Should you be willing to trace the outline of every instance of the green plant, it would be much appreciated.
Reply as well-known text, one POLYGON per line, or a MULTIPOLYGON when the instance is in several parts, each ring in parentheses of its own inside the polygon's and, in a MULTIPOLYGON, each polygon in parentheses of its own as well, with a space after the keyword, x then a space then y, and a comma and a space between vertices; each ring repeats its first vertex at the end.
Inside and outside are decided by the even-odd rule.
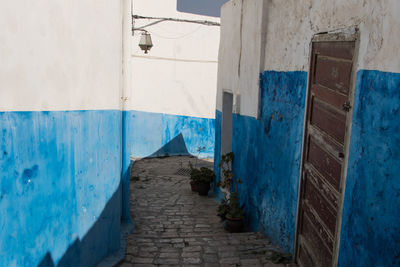
POLYGON ((233 152, 231 152, 224 155, 222 155, 221 160, 218 167, 222 169, 222 174, 224 178, 223 181, 219 182, 218 186, 225 189, 227 188, 230 191, 232 185, 232 181, 234 177, 234 174, 231 167, 233 162, 234 156, 233 152))
POLYGON ((219 186, 224 189, 228 189, 229 192, 233 191, 232 190, 232 185, 235 185, 234 192, 237 192, 238 186, 238 184, 240 184, 243 182, 239 179, 234 179, 235 177, 234 173, 232 169, 233 159, 234 161, 234 156, 233 151, 222 156, 220 161, 219 166, 222 170, 222 174, 224 179, 218 183, 218 187, 219 186))
POLYGON ((191 171, 190 172, 190 179, 195 182, 199 181, 200 179, 201 173, 200 169, 193 167, 192 163, 190 161, 189 163, 189 167, 191 171))
POLYGON ((198 160, 200 156, 201 152, 205 151, 206 147, 204 145, 203 147, 199 146, 198 148, 197 146, 197 150, 198 154, 195 161, 195 167, 197 167, 198 160))
POLYGON ((200 170, 201 176, 199 180, 199 182, 206 183, 210 183, 214 181, 215 175, 214 171, 209 169, 205 167, 201 167, 200 170))
POLYGON ((211 170, 205 167, 201 167, 200 169, 193 167, 193 166, 189 161, 189 166, 191 170, 190 175, 190 179, 195 182, 198 183, 210 183, 214 180, 215 176, 215 173, 211 170))
POLYGON ((218 207, 218 216, 219 216, 224 219, 228 213, 229 211, 229 202, 227 198, 225 196, 221 201, 218 207))
POLYGON ((218 214, 225 212, 226 218, 231 219, 243 219, 243 211, 241 207, 240 208, 240 203, 238 191, 238 184, 241 184, 242 182, 239 178, 235 178, 234 171, 233 173, 232 167, 234 156, 233 151, 222 156, 219 166, 222 170, 223 180, 217 184, 223 189, 227 189, 230 194, 227 199, 227 193, 223 191, 225 198, 221 202, 218 210, 218 214))
POLYGON ((291 254, 283 253, 276 251, 272 251, 271 255, 267 258, 270 260, 274 263, 276 264, 285 263, 290 263, 292 259, 292 258, 291 254))
POLYGON ((227 218, 230 219, 242 219, 243 217, 243 212, 240 206, 239 194, 236 192, 232 193, 231 194, 229 200, 228 211, 226 215, 227 218))

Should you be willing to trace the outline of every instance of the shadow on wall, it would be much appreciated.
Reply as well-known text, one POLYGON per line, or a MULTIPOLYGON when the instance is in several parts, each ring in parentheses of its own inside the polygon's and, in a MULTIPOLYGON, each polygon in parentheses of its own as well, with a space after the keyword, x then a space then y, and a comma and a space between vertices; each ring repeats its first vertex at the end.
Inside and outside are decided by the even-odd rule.
POLYGON ((166 155, 175 156, 187 156, 192 155, 188 152, 182 133, 181 133, 175 137, 161 148, 149 156, 148 157, 148 158, 157 157, 168 156, 166 155))
POLYGON ((120 183, 117 190, 112 196, 107 203, 99 217, 83 238, 82 241, 78 238, 71 244, 65 253, 57 264, 55 264, 50 253, 48 251, 37 267, 68 267, 72 266, 76 267, 93 266, 103 260, 101 255, 110 255, 116 252, 120 249, 120 236, 121 222, 120 220, 121 216, 116 216, 115 213, 120 212, 121 196, 121 183, 120 183), (111 244, 104 244, 104 240, 109 240, 111 244), (112 250, 108 249, 108 246, 112 247, 112 250))
MULTIPOLYGON (((124 159, 127 163, 131 157, 137 159, 149 157, 155 157, 166 156, 166 152, 170 155, 195 155, 201 158, 211 158, 214 156, 215 124, 215 119, 194 117, 137 111, 124 111, 124 132, 125 136, 124 141, 125 152, 124 159), (204 148, 199 154, 198 151, 199 147, 204 148)), ((124 167, 124 170, 128 169, 124 167)))
POLYGON ((220 12, 221 6, 225 3, 229 1, 230 0, 200 0, 202 1, 196 0, 177 0, 177 10, 181 12, 190 13, 201 15, 216 17, 220 17, 220 12))

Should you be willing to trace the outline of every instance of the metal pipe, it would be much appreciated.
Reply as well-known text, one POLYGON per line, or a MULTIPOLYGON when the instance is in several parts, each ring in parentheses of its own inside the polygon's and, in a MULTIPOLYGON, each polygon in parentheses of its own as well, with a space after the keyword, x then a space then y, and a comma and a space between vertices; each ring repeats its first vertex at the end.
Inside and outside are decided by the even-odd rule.
MULTIPOLYGON (((180 19, 174 18, 156 17, 142 16, 136 15, 132 15, 132 18, 135 19, 153 19, 160 20, 154 23, 155 24, 163 21, 167 21, 184 22, 191 23, 200 24, 208 26, 220 26, 220 23, 211 21, 203 20, 198 20, 180 19)), ((144 27, 152 25, 153 24, 148 24, 150 25, 142 26, 144 27)))

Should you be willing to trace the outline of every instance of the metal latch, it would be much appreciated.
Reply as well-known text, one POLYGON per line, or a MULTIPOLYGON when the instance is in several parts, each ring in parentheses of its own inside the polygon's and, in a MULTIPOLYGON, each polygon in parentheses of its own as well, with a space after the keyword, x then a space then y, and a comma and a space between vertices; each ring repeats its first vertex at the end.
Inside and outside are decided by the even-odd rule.
POLYGON ((353 107, 351 106, 349 101, 346 101, 343 105, 343 110, 347 112, 351 110, 350 109, 353 107))

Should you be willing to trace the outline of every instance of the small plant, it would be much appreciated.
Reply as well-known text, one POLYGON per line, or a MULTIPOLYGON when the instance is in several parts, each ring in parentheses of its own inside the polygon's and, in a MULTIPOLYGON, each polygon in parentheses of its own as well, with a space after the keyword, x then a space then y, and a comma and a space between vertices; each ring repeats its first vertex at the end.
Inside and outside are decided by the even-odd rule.
POLYGON ((233 192, 237 192, 238 188, 238 184, 240 184, 243 182, 239 179, 234 179, 235 177, 234 173, 232 169, 232 165, 234 157, 233 151, 222 156, 221 159, 219 166, 222 170, 222 174, 224 178, 222 182, 221 180, 218 184, 221 188, 226 189, 230 192, 232 192, 232 187, 234 184, 233 192))
POLYGON ((133 181, 140 181, 140 177, 138 176, 132 176, 131 179, 133 181))
POLYGON ((268 257, 268 259, 272 261, 272 262, 276 264, 289 263, 292 261, 292 257, 291 254, 283 253, 276 251, 272 251, 271 256, 268 257))
POLYGON ((209 190, 210 190, 210 183, 214 181, 215 177, 215 172, 205 167, 201 167, 200 169, 193 167, 193 166, 189 161, 189 166, 191 170, 190 175, 192 190, 195 191, 199 192, 200 195, 207 195, 209 190))
POLYGON ((210 183, 214 181, 215 175, 214 171, 211 170, 205 167, 201 167, 200 169, 195 168, 189 161, 189 166, 191 170, 190 175, 190 179, 195 182, 200 183, 210 183))
POLYGON ((226 217, 225 228, 230 232, 241 232, 243 228, 243 211, 240 205, 240 202, 238 190, 238 184, 242 183, 241 179, 236 178, 232 169, 234 155, 232 152, 222 156, 219 166, 222 170, 223 180, 218 183, 220 187, 227 190, 227 192, 223 192, 224 198, 221 202, 218 208, 218 215, 222 218, 226 217))
POLYGON ((225 218, 238 220, 239 219, 243 219, 243 212, 240 206, 239 196, 237 192, 233 192, 235 193, 232 193, 229 200, 228 211, 225 218))
POLYGON ((209 183, 213 182, 215 178, 215 174, 214 171, 209 169, 205 167, 204 167, 200 168, 201 177, 200 180, 201 183, 209 183))
POLYGON ((224 220, 229 211, 229 202, 227 198, 225 196, 224 199, 222 199, 218 207, 218 216, 220 216, 222 220, 224 220))
POLYGON ((218 186, 220 186, 222 188, 227 189, 230 191, 232 185, 232 181, 234 177, 234 174, 232 170, 232 165, 234 157, 233 151, 222 156, 218 167, 222 169, 222 174, 224 178, 222 182, 219 182, 218 186))
POLYGON ((189 163, 189 167, 191 171, 190 172, 190 179, 195 182, 199 181, 200 179, 201 173, 200 169, 193 167, 192 163, 190 161, 189 163))
POLYGON ((197 149, 198 154, 195 161, 195 168, 197 165, 197 163, 200 156, 201 152, 205 151, 206 147, 204 145, 203 147, 199 146, 197 149))

